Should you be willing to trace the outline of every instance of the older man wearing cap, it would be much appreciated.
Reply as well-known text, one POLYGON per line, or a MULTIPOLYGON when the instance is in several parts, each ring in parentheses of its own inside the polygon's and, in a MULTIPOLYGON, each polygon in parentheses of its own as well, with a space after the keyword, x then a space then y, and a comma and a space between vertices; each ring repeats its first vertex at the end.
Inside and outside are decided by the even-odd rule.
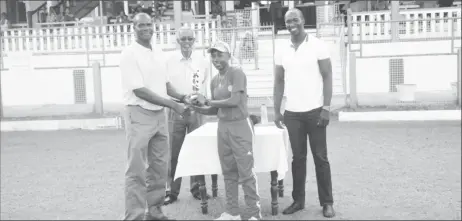
MULTIPOLYGON (((208 68, 209 64, 202 52, 194 52, 193 49, 195 38, 194 31, 188 27, 181 27, 177 33, 177 41, 180 46, 180 53, 176 53, 167 60, 167 69, 169 77, 169 82, 182 93, 191 95, 197 93, 205 94, 206 90, 206 83, 208 79, 208 68)), ((164 205, 170 204, 176 201, 180 192, 182 178, 179 178, 173 181, 178 161, 179 154, 186 135, 199 127, 204 123, 204 116, 197 113, 192 113, 188 117, 184 117, 171 110, 169 115, 171 159, 170 168, 170 191, 165 197, 164 205)), ((190 177, 190 191, 195 199, 201 200, 199 189, 199 182, 204 180, 204 175, 200 176, 194 176, 190 177)))
POLYGON ((219 73, 211 81, 210 87, 212 92, 210 100, 203 97, 196 99, 204 106, 193 106, 195 110, 206 115, 217 115, 218 119, 217 141, 218 145, 218 152, 225 184, 226 198, 226 211, 216 220, 241 220, 238 202, 238 184, 241 183, 243 188, 247 210, 246 215, 252 220, 261 219, 260 198, 258 193, 256 176, 254 172, 253 142, 254 136, 253 125, 249 118, 247 103, 247 81, 245 73, 239 68, 230 66, 230 49, 227 43, 219 41, 214 44, 208 51, 211 55, 211 59, 213 64, 219 73))

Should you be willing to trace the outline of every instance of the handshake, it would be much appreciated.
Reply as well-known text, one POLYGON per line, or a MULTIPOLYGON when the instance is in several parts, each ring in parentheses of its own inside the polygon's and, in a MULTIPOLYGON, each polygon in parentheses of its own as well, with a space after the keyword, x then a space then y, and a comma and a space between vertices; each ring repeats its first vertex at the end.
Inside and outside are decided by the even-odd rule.
POLYGON ((175 104, 172 108, 175 112, 179 114, 183 117, 186 117, 190 115, 192 111, 205 105, 207 100, 204 95, 198 93, 195 93, 187 95, 180 101, 182 102, 177 101, 173 103, 175 104))
POLYGON ((200 107, 205 105, 207 100, 205 96, 199 93, 195 93, 187 95, 186 96, 183 100, 185 104, 189 105, 196 106, 200 107))

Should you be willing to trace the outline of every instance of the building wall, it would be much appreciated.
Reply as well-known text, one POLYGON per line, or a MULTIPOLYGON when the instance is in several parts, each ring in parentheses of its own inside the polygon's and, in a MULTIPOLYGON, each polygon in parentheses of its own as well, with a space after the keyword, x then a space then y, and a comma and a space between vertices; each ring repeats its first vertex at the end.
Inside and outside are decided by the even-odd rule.
POLYGON ((451 83, 457 81, 457 55, 425 55, 423 56, 394 57, 358 58, 356 65, 357 93, 389 93, 390 84, 389 60, 399 58, 403 59, 404 84, 416 84, 416 92, 437 91, 451 91, 451 83))
MULTIPOLYGON (((18 54, 11 53, 3 58, 4 66, 7 70, 2 70, 1 80, 2 100, 4 107, 19 107, 28 108, 43 107, 57 105, 70 105, 75 104, 75 90, 73 74, 75 70, 82 70, 85 74, 85 83, 86 103, 90 104, 94 103, 94 93, 93 78, 90 59, 99 59, 103 64, 103 56, 93 54, 88 57, 84 54, 32 54, 28 53, 18 54)), ((380 93, 389 91, 389 59, 394 58, 402 58, 404 67, 404 84, 417 84, 417 91, 429 91, 450 90, 450 83, 457 80, 457 57, 453 55, 434 55, 434 53, 448 53, 449 47, 447 41, 429 42, 410 42, 363 45, 363 56, 369 57, 358 58, 356 66, 357 89, 358 93, 380 93)), ((103 102, 106 107, 122 107, 120 73, 118 67, 119 53, 111 53, 104 56, 105 63, 101 71, 102 80, 103 102)), ((272 72, 268 70, 255 73, 248 71, 249 79, 249 88, 254 88, 258 85, 262 86, 262 75, 272 80, 272 72)), ((272 82, 268 80, 266 87, 272 87, 272 82)), ((167 56, 170 56, 174 52, 167 52, 167 56)), ((5 110, 5 116, 9 115, 5 110)))

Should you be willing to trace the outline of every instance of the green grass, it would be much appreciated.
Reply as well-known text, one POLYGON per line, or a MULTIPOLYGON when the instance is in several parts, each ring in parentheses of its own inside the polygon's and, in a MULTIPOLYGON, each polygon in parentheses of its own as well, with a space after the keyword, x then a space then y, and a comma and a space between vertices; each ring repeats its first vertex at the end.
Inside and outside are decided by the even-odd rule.
MULTIPOLYGON (((460 122, 382 123, 347 123, 333 122, 328 130, 329 157, 331 162, 335 207, 337 214, 336 219, 461 219, 461 153, 460 122)), ((13 132, 1 134, 1 219, 78 219, 83 220, 120 219, 124 211, 123 184, 126 148, 123 131, 82 131, 77 130, 53 132, 13 132)), ((291 216, 270 216, 269 174, 258 174, 262 208, 265 219, 323 219, 318 201, 313 162, 309 155, 308 160, 308 173, 306 185, 306 209, 291 216)), ((214 219, 223 211, 224 205, 222 177, 219 177, 219 198, 209 201, 209 215, 200 214, 200 202, 195 200, 190 196, 186 178, 178 202, 164 208, 165 213, 176 219, 214 219)), ((289 171, 285 180, 285 197, 279 199, 280 211, 291 203, 292 178, 289 171)), ((210 192, 210 177, 208 177, 208 187, 210 192)))

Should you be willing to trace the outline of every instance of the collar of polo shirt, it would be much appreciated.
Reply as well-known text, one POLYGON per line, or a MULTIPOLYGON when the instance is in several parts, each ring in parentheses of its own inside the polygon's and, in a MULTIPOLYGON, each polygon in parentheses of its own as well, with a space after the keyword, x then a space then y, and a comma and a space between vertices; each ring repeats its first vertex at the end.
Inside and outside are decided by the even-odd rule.
MULTIPOLYGON (((290 44, 290 48, 291 47, 295 49, 295 46, 291 40, 290 38, 289 40, 290 44)), ((304 40, 305 43, 309 41, 308 40, 309 36, 307 32, 304 40)))
POLYGON ((182 52, 180 51, 179 55, 178 56, 180 57, 180 61, 187 61, 192 60, 193 56, 194 58, 196 53, 198 53, 194 51, 194 47, 193 50, 192 50, 190 55, 189 58, 185 58, 182 52))
POLYGON ((185 58, 181 52, 180 55, 181 53, 181 57, 180 61, 185 61, 192 60, 193 55, 193 51, 190 56, 188 57, 190 58, 185 58))

